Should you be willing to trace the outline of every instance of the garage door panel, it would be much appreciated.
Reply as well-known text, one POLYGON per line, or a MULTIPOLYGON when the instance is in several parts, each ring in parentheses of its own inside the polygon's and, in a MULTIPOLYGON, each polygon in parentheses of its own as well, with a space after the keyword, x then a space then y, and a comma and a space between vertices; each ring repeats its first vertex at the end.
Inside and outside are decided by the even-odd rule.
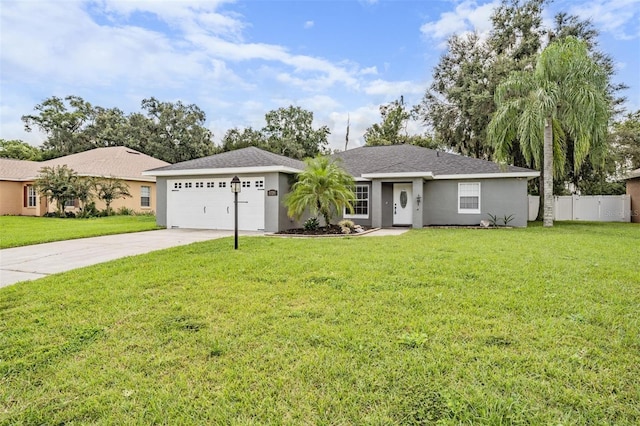
MULTIPOLYGON (((234 229, 234 195, 230 189, 230 179, 210 178, 188 179, 169 180, 167 188, 167 223, 169 227, 204 229, 218 229, 229 230, 234 229)), ((242 230, 264 230, 264 178, 260 177, 251 178, 242 178, 241 191, 238 195, 239 205, 238 216, 238 227, 242 230)))

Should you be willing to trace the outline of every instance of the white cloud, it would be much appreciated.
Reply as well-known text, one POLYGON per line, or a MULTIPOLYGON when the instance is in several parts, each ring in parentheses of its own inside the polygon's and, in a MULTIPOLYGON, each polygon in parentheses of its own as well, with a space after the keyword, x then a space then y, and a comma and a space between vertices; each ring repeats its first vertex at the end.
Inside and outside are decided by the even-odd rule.
POLYGON ((314 27, 314 21, 310 20, 309 20, 304 23, 304 27, 305 29, 309 29, 313 27, 314 27))
POLYGON ((337 109, 341 107, 341 103, 333 98, 327 95, 316 95, 311 97, 300 99, 297 103, 303 108, 314 112, 314 115, 318 115, 325 114, 329 111, 337 109))
POLYGON ((364 92, 369 95, 382 95, 386 98, 391 99, 397 99, 402 95, 404 96, 412 94, 419 94, 424 92, 425 86, 417 84, 416 82, 410 81, 397 81, 395 82, 378 79, 371 82, 364 88, 364 92))
MULTIPOLYGON (((475 0, 465 0, 457 5, 453 11, 441 13, 439 20, 424 23, 419 30, 426 36, 433 39, 443 41, 455 34, 462 34, 475 31, 482 35, 486 35, 491 28, 491 23, 490 18, 493 11, 499 4, 499 0, 494 0, 488 3, 479 5, 475 0)), ((440 48, 444 45, 440 43, 440 48)))
POLYGON ((577 15, 581 18, 591 20, 601 31, 610 33, 616 38, 622 40, 630 40, 640 37, 640 0, 593 0, 572 5, 569 13, 577 15))
MULTIPOLYGON (((250 126, 261 129, 266 111, 295 103, 313 112, 318 125, 328 125, 334 133, 330 137, 332 146, 343 147, 349 96, 373 95, 385 102, 403 95, 422 93, 423 89, 405 81, 370 80, 379 74, 377 66, 363 67, 347 59, 338 62, 310 55, 299 55, 282 45, 244 41, 242 32, 249 26, 240 15, 220 10, 221 1, 129 1, 105 0, 94 2, 67 0, 62 7, 55 1, 15 1, 3 3, 1 15, 0 64, 3 71, 2 88, 3 92, 0 137, 24 139, 39 145, 43 139, 42 135, 23 132, 20 116, 31 112, 35 104, 50 96, 78 95, 95 104, 107 107, 117 106, 127 113, 138 111, 142 99, 151 96, 164 100, 181 100, 186 103, 195 103, 208 114, 207 124, 218 142, 229 128, 250 126), (20 87, 29 87, 32 93, 44 93, 43 99, 30 99, 20 87), (278 99, 268 99, 277 94, 278 99)), ((361 142, 364 130, 379 119, 378 106, 369 105, 351 110, 351 140, 361 142)))
POLYGON ((350 149, 364 145, 364 140, 363 136, 367 128, 380 120, 379 106, 371 104, 362 106, 350 111, 336 111, 332 112, 327 115, 327 124, 331 130, 331 135, 329 135, 329 140, 330 148, 342 150, 345 148, 347 123, 349 119, 349 143, 347 148, 350 149))
POLYGON ((377 67, 375 66, 370 67, 364 68, 359 71, 359 75, 377 75, 378 73, 377 67))

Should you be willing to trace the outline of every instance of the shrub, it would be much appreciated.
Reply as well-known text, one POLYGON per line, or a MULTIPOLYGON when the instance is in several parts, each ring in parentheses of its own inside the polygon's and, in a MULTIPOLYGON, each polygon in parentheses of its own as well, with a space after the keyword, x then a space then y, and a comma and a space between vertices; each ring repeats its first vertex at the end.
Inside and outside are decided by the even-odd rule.
POLYGON ((133 209, 123 206, 118 209, 116 213, 118 215, 130 216, 135 215, 135 211, 133 209))
POLYGON ((347 219, 343 219, 337 224, 340 226, 342 234, 349 234, 355 231, 355 225, 353 221, 347 219))
POLYGON ((337 224, 341 227, 345 227, 351 229, 349 230, 354 230, 355 226, 354 222, 348 219, 343 219, 337 224))
POLYGON ((314 231, 318 229, 319 227, 319 220, 315 217, 311 217, 305 221, 303 225, 304 229, 308 231, 314 231))
POLYGON ((504 226, 508 226, 509 223, 513 220, 514 220, 515 216, 514 214, 507 215, 505 214, 503 218, 504 226))
POLYGON ((78 217, 85 218, 97 217, 100 215, 100 211, 96 208, 95 203, 96 202, 88 202, 82 209, 78 214, 78 217))

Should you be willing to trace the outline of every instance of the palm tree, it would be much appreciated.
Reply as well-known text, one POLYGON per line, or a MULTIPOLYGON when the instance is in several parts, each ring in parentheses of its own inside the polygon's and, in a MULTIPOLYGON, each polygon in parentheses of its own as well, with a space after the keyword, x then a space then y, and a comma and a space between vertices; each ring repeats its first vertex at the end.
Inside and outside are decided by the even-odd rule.
POLYGON ((297 182, 292 186, 292 191, 285 200, 285 205, 288 209, 288 215, 293 218, 299 219, 307 209, 314 215, 321 214, 324 218, 326 226, 329 226, 332 218, 336 212, 346 208, 353 212, 352 202, 356 197, 352 189, 354 185, 354 179, 334 161, 324 156, 305 159, 306 166, 305 170, 299 173, 297 182))
POLYGON ((604 71, 589 55, 587 44, 573 37, 567 37, 549 44, 539 56, 534 70, 515 72, 496 88, 495 99, 497 109, 488 127, 488 140, 496 149, 496 156, 503 161, 507 158, 513 142, 517 140, 521 151, 527 162, 539 168, 542 158, 542 185, 544 226, 553 226, 553 175, 561 175, 566 159, 565 135, 574 141, 573 149, 574 169, 578 170, 590 153, 592 162, 602 152, 606 142, 607 125, 610 117, 610 101, 607 94, 607 77, 604 71))
POLYGON ((103 178, 95 181, 95 188, 98 199, 104 201, 106 206, 106 214, 108 217, 111 213, 110 206, 113 201, 114 200, 127 197, 131 197, 129 190, 129 186, 122 180, 114 178, 103 178))

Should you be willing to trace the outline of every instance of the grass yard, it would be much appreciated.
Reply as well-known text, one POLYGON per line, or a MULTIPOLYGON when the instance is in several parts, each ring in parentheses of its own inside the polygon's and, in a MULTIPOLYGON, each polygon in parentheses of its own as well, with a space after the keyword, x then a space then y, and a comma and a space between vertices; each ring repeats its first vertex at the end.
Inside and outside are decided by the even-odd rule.
POLYGON ((632 224, 563 224, 551 229, 422 229, 398 237, 319 239, 241 238, 239 251, 232 250, 232 239, 223 239, 146 254, 0 289, 0 424, 256 424, 370 424, 374 425, 441 424, 594 424, 636 425, 640 423, 640 274, 638 267, 640 226, 632 224))
POLYGON ((43 217, 13 216, 0 216, 0 249, 57 241, 106 235, 143 231, 157 229, 155 216, 114 216, 98 218, 80 219, 66 219, 43 217))

